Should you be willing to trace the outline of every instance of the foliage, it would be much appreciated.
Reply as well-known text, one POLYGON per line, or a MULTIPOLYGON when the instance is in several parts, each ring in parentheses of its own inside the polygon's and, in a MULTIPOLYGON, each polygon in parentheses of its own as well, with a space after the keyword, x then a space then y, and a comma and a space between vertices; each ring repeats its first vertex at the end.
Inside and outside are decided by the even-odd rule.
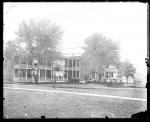
POLYGON ((121 72, 122 70, 123 74, 127 79, 127 82, 129 77, 129 76, 134 77, 134 75, 136 71, 135 67, 133 65, 129 60, 124 60, 126 61, 120 62, 120 67, 119 65, 121 72))
POLYGON ((109 39, 105 37, 102 34, 96 33, 88 37, 85 41, 86 47, 83 47, 84 51, 85 49, 85 54, 84 52, 83 56, 87 62, 88 66, 89 66, 87 70, 91 71, 95 71, 99 73, 100 76, 102 72, 102 68, 103 69, 109 65, 110 64, 114 64, 118 63, 119 59, 119 49, 118 42, 115 42, 110 39, 109 39))
POLYGON ((42 62, 44 57, 45 61, 44 59, 45 62, 47 57, 48 60, 52 60, 59 57, 60 55, 61 54, 57 51, 57 47, 61 38, 62 34, 62 29, 61 31, 60 27, 55 24, 51 24, 49 20, 45 19, 38 20, 34 19, 32 19, 28 22, 24 21, 20 24, 17 32, 16 33, 18 36, 18 40, 26 44, 26 52, 29 59, 30 60, 31 60, 35 57, 38 58, 39 62, 42 62))
POLYGON ((11 80, 9 81, 13 80, 13 76, 14 62, 14 57, 18 55, 23 55, 24 52, 20 45, 18 44, 16 40, 14 41, 9 41, 5 43, 4 42, 3 52, 4 60, 3 65, 4 75, 4 79, 11 80))
POLYGON ((5 43, 4 50, 4 58, 7 60, 11 60, 14 56, 19 55, 23 53, 23 50, 16 40, 12 41, 9 41, 5 43))
POLYGON ((4 44, 3 54, 4 58, 4 70, 7 66, 9 61, 11 60, 12 64, 14 63, 14 57, 17 56, 24 56, 25 54, 25 52, 22 48, 20 42, 19 44, 17 40, 13 40, 15 41, 9 41, 4 44))

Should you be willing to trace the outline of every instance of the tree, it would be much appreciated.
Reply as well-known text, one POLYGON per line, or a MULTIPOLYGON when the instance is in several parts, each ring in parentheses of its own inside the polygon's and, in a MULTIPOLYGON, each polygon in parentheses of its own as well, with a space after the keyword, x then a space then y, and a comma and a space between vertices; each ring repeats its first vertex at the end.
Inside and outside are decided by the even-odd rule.
POLYGON ((14 62, 14 57, 18 55, 22 55, 23 54, 23 50, 19 44, 18 45, 17 41, 9 41, 4 44, 4 49, 3 53, 4 57, 4 64, 3 62, 4 66, 3 68, 4 72, 4 78, 8 80, 13 80, 13 76, 14 62))
POLYGON ((99 81, 101 78, 103 69, 104 69, 110 64, 116 64, 119 60, 119 49, 118 42, 115 42, 110 39, 105 37, 102 34, 96 33, 88 37, 85 41, 86 46, 82 48, 85 50, 85 54, 84 52, 83 56, 86 60, 87 61, 88 69, 89 71, 93 71, 97 72, 99 76, 99 81))
POLYGON ((5 62, 7 60, 11 60, 14 56, 19 55, 22 53, 23 53, 23 49, 22 48, 18 42, 19 41, 13 40, 15 41, 7 41, 4 46, 4 53, 3 51, 5 62))
MULTIPOLYGON (((61 53, 57 50, 57 47, 59 43, 59 40, 61 40, 62 33, 63 33, 59 26, 58 26, 55 24, 50 23, 50 21, 45 19, 38 20, 34 19, 29 20, 29 22, 25 21, 24 21, 21 23, 20 24, 17 33, 16 31, 17 37, 17 38, 12 41, 7 42, 4 49, 4 69, 8 63, 7 64, 8 59, 10 63, 11 60, 11 65, 13 65, 15 55, 16 56, 21 57, 21 59, 27 59, 28 63, 30 62, 31 65, 31 63, 35 57, 38 59, 41 64, 44 62, 50 65, 51 65, 50 61, 51 62, 56 59, 61 57, 61 53), (24 47, 22 46, 23 44, 24 46, 24 47)), ((5 74, 7 73, 8 69, 5 74)))
POLYGON ((57 51, 57 47, 61 38, 62 34, 62 29, 61 31, 60 27, 55 24, 50 23, 50 21, 46 19, 36 20, 37 19, 32 19, 28 22, 24 21, 20 24, 17 32, 16 32, 19 41, 25 43, 26 47, 26 52, 29 60, 33 60, 34 57, 38 58, 39 62, 42 62, 44 58, 44 61, 49 60, 51 61, 59 57, 60 57, 60 53, 57 51))
POLYGON ((130 76, 134 78, 134 73, 135 75, 136 70, 132 63, 128 60, 124 60, 126 61, 120 62, 120 66, 119 66, 121 71, 122 71, 124 76, 125 76, 127 80, 127 85, 128 83, 128 79, 130 76))

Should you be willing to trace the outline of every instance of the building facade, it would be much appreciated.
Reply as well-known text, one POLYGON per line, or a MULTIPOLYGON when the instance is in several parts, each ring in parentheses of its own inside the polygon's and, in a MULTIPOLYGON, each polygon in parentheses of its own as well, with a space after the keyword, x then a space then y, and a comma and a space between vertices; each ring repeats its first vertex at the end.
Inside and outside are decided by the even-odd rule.
MULTIPOLYGON (((70 57, 64 57, 58 60, 53 61, 51 65, 44 64, 40 64, 39 67, 39 82, 53 82, 55 76, 56 81, 59 82, 72 82, 77 83, 81 81, 88 80, 95 81, 99 81, 98 78, 98 73, 94 72, 90 72, 86 71, 86 61, 80 56, 74 56, 70 57), (60 68, 59 71, 55 71, 54 69, 54 65, 58 64, 60 68)), ((17 58, 15 58, 13 79, 16 81, 21 82, 21 81, 28 82, 34 82, 33 76, 33 72, 32 70, 33 66, 32 62, 28 63, 27 62, 26 60, 21 61, 19 57, 17 58)), ((120 82, 124 82, 121 75, 120 75, 118 70, 115 66, 111 66, 111 64, 108 68, 104 69, 102 76, 104 80, 101 80, 101 82, 114 82, 112 83, 120 82)), ((133 81, 134 80, 130 81, 133 82, 133 81)))
MULTIPOLYGON (((80 82, 78 81, 83 80, 83 70, 85 66, 85 63, 80 56, 74 56, 72 57, 65 57, 61 59, 55 61, 51 64, 58 64, 60 66, 60 70, 59 71, 55 71, 54 69, 54 65, 39 65, 39 82, 53 82, 54 80, 54 76, 55 76, 57 81, 62 82, 80 82)), ((33 78, 33 74, 32 69, 33 65, 32 62, 28 63, 24 60, 23 61, 18 57, 15 58, 14 69, 14 80, 17 81, 24 81, 29 82, 34 81, 33 78)))
POLYGON ((121 75, 119 71, 116 67, 117 66, 112 65, 109 65, 108 68, 105 69, 105 74, 106 82, 115 82, 113 83, 121 82, 121 75))

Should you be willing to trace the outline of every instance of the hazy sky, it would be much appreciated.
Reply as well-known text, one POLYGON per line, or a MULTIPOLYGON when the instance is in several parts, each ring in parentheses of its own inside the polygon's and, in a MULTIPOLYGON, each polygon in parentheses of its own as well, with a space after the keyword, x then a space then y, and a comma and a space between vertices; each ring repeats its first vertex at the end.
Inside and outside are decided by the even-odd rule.
POLYGON ((145 75, 146 75, 146 70, 145 59, 147 56, 147 4, 143 3, 135 2, 134 3, 128 2, 124 3, 118 2, 110 3, 104 2, 89 3, 91 2, 84 3, 78 2, 80 3, 41 3, 43 2, 37 3, 22 3, 24 2, 19 3, 13 2, 15 3, 8 3, 4 2, 4 42, 15 38, 14 32, 17 28, 18 24, 23 20, 28 20, 31 18, 43 18, 50 19, 52 23, 55 23, 60 26, 64 32, 62 39, 62 43, 61 48, 65 50, 62 51, 66 54, 70 54, 74 53, 76 54, 84 52, 80 47, 84 45, 84 40, 93 33, 97 32, 101 33, 107 37, 112 39, 115 41, 119 41, 121 49, 120 48, 121 60, 128 59, 134 64, 137 69, 137 71, 145 75), (68 49, 73 48, 75 49, 68 49))

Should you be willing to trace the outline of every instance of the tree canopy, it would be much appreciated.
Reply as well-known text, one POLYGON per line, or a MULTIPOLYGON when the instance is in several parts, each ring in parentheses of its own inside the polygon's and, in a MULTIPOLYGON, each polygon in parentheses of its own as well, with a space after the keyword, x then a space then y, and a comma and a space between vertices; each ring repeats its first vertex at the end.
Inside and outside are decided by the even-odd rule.
POLYGON ((16 40, 14 41, 10 41, 12 40, 8 41, 5 43, 4 50, 4 52, 3 52, 5 60, 11 60, 14 56, 18 55, 23 54, 24 51, 20 45, 16 40))
POLYGON ((13 70, 14 66, 14 57, 20 55, 24 55, 24 51, 21 47, 19 43, 16 41, 9 41, 5 43, 3 49, 4 63, 3 61, 4 75, 4 79, 11 80, 13 80, 13 74, 14 68, 13 70))
POLYGON ((136 71, 135 67, 133 65, 129 60, 126 60, 120 63, 120 69, 123 73, 123 74, 127 79, 127 81, 129 76, 134 77, 134 75, 136 71))
POLYGON ((57 47, 59 44, 60 39, 61 41, 61 37, 63 33, 63 32, 59 26, 55 24, 52 24, 49 20, 45 19, 38 20, 34 19, 30 19, 27 23, 27 21, 23 21, 19 26, 18 30, 16 33, 18 38, 16 39, 18 40, 26 45, 25 47, 26 51, 27 54, 29 59, 32 60, 33 57, 37 57, 40 62, 42 62, 43 58, 45 59, 48 58, 48 60, 52 60, 56 58, 60 57, 61 53, 57 51, 57 47))
POLYGON ((117 64, 119 60, 119 47, 118 42, 115 42, 99 33, 94 33, 96 34, 93 34, 87 38, 85 40, 85 44, 86 46, 82 48, 85 50, 85 54, 84 52, 83 56, 86 60, 88 64, 89 67, 88 68, 89 71, 93 71, 93 70, 97 72, 101 73, 102 69, 107 67, 110 64, 117 64))

